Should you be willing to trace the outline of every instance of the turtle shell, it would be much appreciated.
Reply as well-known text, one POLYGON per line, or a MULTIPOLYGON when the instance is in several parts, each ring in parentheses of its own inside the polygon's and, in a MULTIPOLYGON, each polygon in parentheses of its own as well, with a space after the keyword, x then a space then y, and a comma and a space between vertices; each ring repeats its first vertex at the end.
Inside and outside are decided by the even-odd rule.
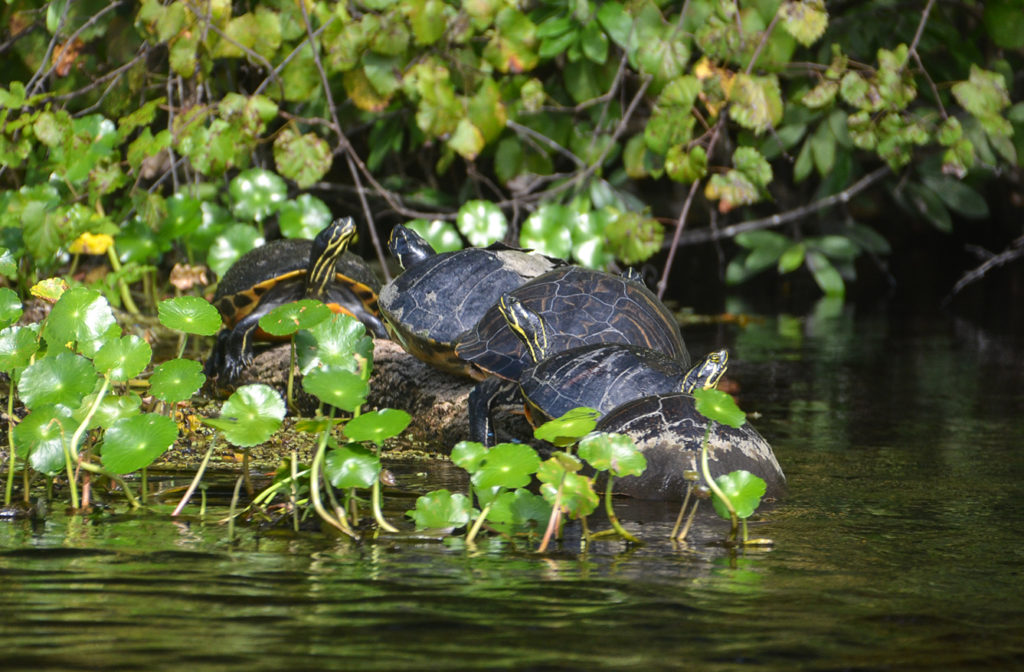
POLYGON ((380 309, 395 337, 407 351, 428 364, 458 375, 473 375, 471 369, 453 353, 456 337, 476 324, 501 295, 550 270, 562 262, 545 256, 499 244, 484 248, 471 248, 432 255, 413 265, 382 288, 379 298, 380 309))
MULTIPOLYGON (((682 393, 672 393, 639 398, 616 407, 598 421, 596 431, 624 433, 631 436, 647 461, 647 468, 642 475, 617 478, 614 483, 615 492, 643 499, 666 500, 680 500, 685 494, 688 485, 684 477, 684 471, 700 471, 701 446, 708 420, 696 411, 694 396, 682 393)), ((771 447, 748 421, 738 428, 712 422, 708 452, 710 473, 715 477, 737 470, 746 470, 766 480, 766 497, 777 498, 784 493, 785 477, 771 447)))
MULTIPOLYGON (((265 300, 273 303, 268 308, 302 298, 312 241, 304 239, 283 239, 268 243, 245 254, 229 268, 219 283, 213 301, 227 326, 231 327, 265 300)), ((335 261, 336 277, 328 289, 328 298, 339 300, 341 308, 357 308, 351 303, 357 303, 376 315, 377 309, 377 294, 380 284, 366 263, 360 257, 346 251, 335 261)))
MULTIPOLYGON (((677 323, 671 313, 650 290, 637 281, 610 273, 572 266, 550 271, 510 292, 529 310, 543 315, 550 330, 546 349, 548 353, 599 343, 622 343, 636 345, 660 352, 679 361, 682 367, 689 367, 690 360, 677 323)), ((455 347, 456 355, 480 371, 477 377, 491 374, 510 380, 519 380, 522 370, 532 363, 524 345, 509 326, 497 307, 492 305, 476 325, 459 337, 455 347)))
POLYGON ((688 371, 678 360, 653 350, 628 344, 614 343, 592 345, 560 351, 538 363, 526 367, 522 372, 519 384, 520 390, 527 402, 528 416, 534 425, 581 406, 589 407, 605 413, 631 400, 649 395, 681 391, 688 371))

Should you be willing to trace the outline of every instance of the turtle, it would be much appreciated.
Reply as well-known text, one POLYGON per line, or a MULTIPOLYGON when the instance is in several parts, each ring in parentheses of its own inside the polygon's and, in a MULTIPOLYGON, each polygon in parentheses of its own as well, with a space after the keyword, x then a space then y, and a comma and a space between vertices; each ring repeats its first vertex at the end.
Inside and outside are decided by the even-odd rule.
MULTIPOLYGON (((632 438, 646 459, 648 465, 642 475, 617 478, 614 484, 615 492, 642 499, 661 500, 681 500, 687 490, 686 471, 700 471, 701 447, 709 421, 696 410, 695 397, 682 391, 638 398, 620 405, 604 415, 595 426, 597 431, 626 434, 632 438)), ((710 429, 708 457, 709 470, 713 477, 743 469, 761 478, 767 483, 765 497, 778 499, 784 493, 786 478, 770 445, 748 421, 737 428, 715 422, 710 429)))
POLYGON ((248 252, 233 264, 220 280, 213 301, 225 324, 204 367, 207 376, 230 384, 251 361, 254 340, 273 340, 258 329, 258 320, 275 307, 304 298, 319 299, 336 311, 348 314, 360 320, 375 337, 388 338, 387 331, 379 316, 377 301, 379 282, 363 259, 345 250, 356 236, 356 225, 351 217, 334 220, 313 239, 288 239, 276 240, 248 252))
MULTIPOLYGON (((688 368, 690 359, 677 323, 672 314, 633 272, 624 276, 576 266, 565 266, 548 272, 507 293, 532 313, 543 314, 547 321, 548 353, 595 343, 626 343, 641 346, 664 353, 688 368)), ((523 368, 533 362, 523 341, 516 335, 496 302, 486 312, 476 325, 458 337, 454 353, 477 371, 477 379, 490 374, 509 381, 518 381, 523 368)))
POLYGON ((509 246, 499 242, 484 248, 468 248, 451 252, 438 253, 412 229, 400 224, 394 227, 389 238, 389 250, 405 270, 382 288, 379 299, 381 312, 394 338, 406 351, 436 368, 462 376, 482 378, 479 370, 469 366, 454 354, 456 338, 479 321, 502 294, 567 262, 525 249, 509 246))
MULTIPOLYGON (((658 393, 678 391, 691 392, 699 387, 706 388, 716 386, 727 366, 728 350, 712 351, 689 370, 677 359, 656 350, 626 343, 598 343, 552 352, 548 349, 557 340, 545 317, 527 308, 520 299, 506 293, 498 302, 499 311, 514 333, 523 343, 533 363, 521 371, 517 390, 525 401, 527 417, 533 426, 580 406, 594 408, 602 414, 631 399, 658 393)), ((490 443, 492 436, 489 414, 493 401, 479 395, 470 395, 470 439, 490 443)), ((488 386, 499 390, 494 398, 502 396, 507 386, 498 383, 488 386)))

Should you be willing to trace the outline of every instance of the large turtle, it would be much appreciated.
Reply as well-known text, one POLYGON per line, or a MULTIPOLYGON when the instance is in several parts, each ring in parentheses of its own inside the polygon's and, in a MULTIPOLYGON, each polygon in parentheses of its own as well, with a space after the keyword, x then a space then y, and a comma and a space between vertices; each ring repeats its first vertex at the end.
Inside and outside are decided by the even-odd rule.
POLYGON ((485 248, 468 248, 454 252, 436 253, 425 240, 408 227, 396 224, 389 239, 389 249, 405 270, 381 289, 379 300, 381 311, 395 339, 407 351, 428 364, 455 374, 479 378, 483 375, 455 355, 454 350, 456 338, 479 321, 502 293, 512 290, 564 263, 541 254, 497 243, 485 248))
POLYGON ((334 220, 313 239, 284 239, 271 242, 246 253, 221 277, 213 301, 225 324, 204 367, 207 377, 217 377, 219 382, 230 383, 252 360, 253 340, 270 338, 258 330, 258 320, 275 307, 304 298, 320 299, 337 312, 346 313, 362 321, 374 336, 386 338, 387 332, 379 316, 377 305, 378 280, 360 257, 346 251, 356 234, 356 226, 351 217, 334 220))

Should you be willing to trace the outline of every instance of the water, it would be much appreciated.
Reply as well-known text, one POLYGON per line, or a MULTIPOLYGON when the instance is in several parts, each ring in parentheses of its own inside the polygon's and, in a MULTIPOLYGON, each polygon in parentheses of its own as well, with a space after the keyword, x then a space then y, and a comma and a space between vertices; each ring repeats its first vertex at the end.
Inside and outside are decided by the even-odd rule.
MULTIPOLYGON (((690 548, 663 541, 676 515, 674 505, 623 501, 617 512, 649 545, 632 549, 620 543, 596 543, 584 553, 576 542, 544 557, 496 543, 469 552, 409 531, 379 543, 357 546, 325 536, 240 529, 233 544, 215 522, 168 522, 166 511, 87 518, 52 513, 43 523, 0 523, 0 600, 3 670, 266 670, 299 669, 394 670, 648 670, 652 669, 935 670, 1024 668, 1024 597, 1021 501, 1024 490, 1024 344, 1018 336, 986 334, 958 321, 867 318, 821 312, 806 319, 774 319, 746 328, 687 332, 692 350, 729 345, 742 407, 761 414, 754 424, 773 444, 790 481, 789 494, 750 529, 775 541, 771 548, 734 553, 719 543, 725 524, 710 516, 701 519, 690 548)), ((395 464, 399 482, 412 491, 459 484, 453 471, 423 475, 421 464, 395 464)), ((410 496, 389 499, 392 520, 414 503, 410 496)))

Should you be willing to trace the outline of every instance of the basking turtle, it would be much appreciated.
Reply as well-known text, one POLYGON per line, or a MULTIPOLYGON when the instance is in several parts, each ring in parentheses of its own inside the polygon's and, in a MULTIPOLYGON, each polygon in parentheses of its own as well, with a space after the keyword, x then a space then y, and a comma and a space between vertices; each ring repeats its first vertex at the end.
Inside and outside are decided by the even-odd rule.
MULTIPOLYGON (((671 313, 634 275, 622 276, 580 267, 571 266, 552 270, 508 293, 528 310, 544 316, 547 324, 548 354, 593 343, 626 343, 644 347, 666 354, 687 368, 690 360, 677 323, 671 313)), ((495 302, 477 324, 459 337, 455 346, 455 354, 479 371, 477 378, 489 374, 517 382, 523 369, 533 362, 523 341, 516 335, 495 302)))
POLYGON ((213 300, 226 326, 218 335, 214 348, 204 367, 206 375, 227 382, 233 381, 252 358, 253 339, 273 340, 258 329, 258 320, 275 307, 304 298, 321 300, 336 312, 346 313, 362 321, 373 335, 387 339, 387 332, 378 315, 377 300, 378 281, 362 259, 346 250, 356 235, 356 226, 351 217, 333 221, 312 240, 284 239, 271 242, 244 254, 221 278, 213 300))
MULTIPOLYGON (((647 460, 647 467, 642 475, 617 478, 614 484, 615 492, 643 499, 680 500, 686 491, 685 471, 700 471, 699 462, 706 425, 709 421, 696 411, 694 396, 677 392, 639 398, 621 405, 604 415, 597 424, 597 431, 622 433, 631 436, 647 460)), ((771 447, 747 421, 737 429, 717 422, 712 424, 709 441, 709 470, 714 477, 742 469, 751 472, 766 481, 766 497, 777 498, 782 495, 786 479, 771 447)))
MULTIPOLYGON (((599 343, 552 352, 549 346, 557 341, 557 334, 553 334, 546 318, 524 306, 523 302, 510 294, 504 294, 498 304, 499 311, 517 337, 522 341, 533 363, 522 370, 518 383, 518 391, 525 400, 528 420, 535 425, 580 406, 590 407, 604 413, 629 400, 653 394, 715 387, 727 367, 728 351, 720 350, 708 354, 689 370, 676 359, 655 350, 625 343, 599 343)), ((506 386, 501 383, 481 384, 482 394, 470 395, 470 439, 490 443, 492 436, 489 414, 493 399, 504 395, 506 386), (486 397, 488 389, 497 391, 490 400, 486 397)))
POLYGON ((389 240, 389 248, 405 271, 381 288, 379 300, 381 311, 395 338, 407 351, 428 364, 452 373, 480 378, 481 374, 454 355, 455 338, 476 324, 502 293, 512 290, 565 262, 500 243, 484 248, 468 248, 454 252, 436 253, 426 241, 412 230, 402 225, 395 225, 389 240))

